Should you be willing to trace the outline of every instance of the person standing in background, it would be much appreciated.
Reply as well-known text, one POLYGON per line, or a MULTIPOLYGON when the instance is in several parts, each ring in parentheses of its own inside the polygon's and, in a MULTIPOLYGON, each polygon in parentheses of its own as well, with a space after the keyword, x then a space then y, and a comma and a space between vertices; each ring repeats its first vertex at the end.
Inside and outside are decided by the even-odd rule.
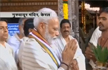
POLYGON ((9 44, 7 43, 6 42, 6 41, 8 37, 8 31, 7 22, 3 20, 0 20, 0 70, 18 70, 17 67, 17 66, 14 59, 13 54, 13 50, 9 44))
MULTIPOLYGON (((66 45, 73 39, 76 39, 74 38, 70 35, 71 31, 70 33, 71 29, 71 25, 68 19, 63 19, 60 24, 60 34, 57 38, 53 40, 53 42, 52 46, 56 54, 62 62, 62 53, 66 45)), ((80 48, 78 42, 77 43, 77 52, 76 50, 74 58, 72 62, 72 66, 73 68, 71 69, 76 70, 86 70, 85 62, 85 58, 83 54, 81 49, 80 48)))
POLYGON ((20 47, 21 40, 24 36, 24 29, 23 31, 24 22, 26 19, 27 18, 23 18, 19 19, 19 23, 18 21, 19 25, 19 33, 17 33, 13 36, 10 37, 7 42, 11 47, 13 49, 16 62, 17 62, 17 56, 19 49, 19 45, 20 47))

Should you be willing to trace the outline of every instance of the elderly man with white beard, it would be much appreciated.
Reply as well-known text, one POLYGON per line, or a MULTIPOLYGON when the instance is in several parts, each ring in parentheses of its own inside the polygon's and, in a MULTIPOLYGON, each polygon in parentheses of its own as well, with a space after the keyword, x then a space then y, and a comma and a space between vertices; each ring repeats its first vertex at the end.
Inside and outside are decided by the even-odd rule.
POLYGON ((43 8, 38 11, 40 14, 41 12, 50 13, 50 16, 44 17, 40 16, 42 17, 35 17, 34 20, 34 24, 35 28, 31 30, 29 37, 24 40, 23 41, 21 45, 19 56, 20 56, 19 59, 19 64, 21 65, 21 69, 24 70, 68 70, 68 69, 73 58, 77 48, 77 44, 75 39, 71 40, 66 46, 67 47, 63 50, 62 57, 62 62, 60 62, 60 61, 54 52, 51 46, 50 47, 53 38, 59 35, 59 22, 56 12, 51 9, 47 8, 43 8))

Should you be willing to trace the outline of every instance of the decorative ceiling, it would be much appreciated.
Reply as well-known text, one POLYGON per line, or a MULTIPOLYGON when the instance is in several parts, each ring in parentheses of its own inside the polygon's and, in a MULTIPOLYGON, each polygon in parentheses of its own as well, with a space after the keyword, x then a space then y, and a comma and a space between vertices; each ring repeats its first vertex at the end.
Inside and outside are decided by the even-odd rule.
POLYGON ((24 12, 27 11, 25 12, 36 11, 40 9, 40 8, 47 7, 52 9, 56 11, 58 10, 58 0, 0 0, 1 1, 0 4, 0 11, 5 12, 16 12, 21 11, 19 12, 24 12))

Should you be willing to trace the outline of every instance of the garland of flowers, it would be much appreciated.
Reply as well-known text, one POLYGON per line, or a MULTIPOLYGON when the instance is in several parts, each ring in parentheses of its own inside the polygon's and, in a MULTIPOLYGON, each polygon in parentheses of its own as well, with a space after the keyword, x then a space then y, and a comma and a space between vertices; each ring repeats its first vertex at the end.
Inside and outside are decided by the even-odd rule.
POLYGON ((63 0, 63 9, 64 19, 68 19, 68 0, 63 0))

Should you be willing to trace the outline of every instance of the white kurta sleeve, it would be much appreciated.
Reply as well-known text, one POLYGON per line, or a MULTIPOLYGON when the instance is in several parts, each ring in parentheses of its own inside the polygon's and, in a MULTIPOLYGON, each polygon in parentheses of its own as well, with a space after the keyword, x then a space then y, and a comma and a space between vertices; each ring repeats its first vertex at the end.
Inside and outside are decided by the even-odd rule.
MULTIPOLYGON (((77 43, 78 47, 76 52, 74 58, 75 59, 77 60, 79 68, 79 70, 86 70, 85 59, 85 58, 78 44, 78 41, 77 43)), ((58 58, 59 56, 62 62, 62 55, 61 55, 64 48, 64 47, 61 41, 59 40, 61 39, 56 39, 54 42, 55 47, 60 51, 55 50, 58 55, 59 53, 58 58)))
MULTIPOLYGON (((76 58, 77 62, 78 62, 79 70, 86 70, 85 59, 84 55, 82 54, 80 54, 79 57, 76 58)), ((81 51, 80 48, 79 50, 81 51)))
POLYGON ((77 60, 79 68, 79 70, 86 70, 85 59, 85 58, 78 44, 77 52, 76 50, 75 57, 73 57, 77 60))
POLYGON ((95 46, 97 46, 98 40, 98 39, 101 35, 101 30, 100 32, 99 27, 97 27, 93 33, 91 39, 90 38, 90 43, 91 43, 95 46))

